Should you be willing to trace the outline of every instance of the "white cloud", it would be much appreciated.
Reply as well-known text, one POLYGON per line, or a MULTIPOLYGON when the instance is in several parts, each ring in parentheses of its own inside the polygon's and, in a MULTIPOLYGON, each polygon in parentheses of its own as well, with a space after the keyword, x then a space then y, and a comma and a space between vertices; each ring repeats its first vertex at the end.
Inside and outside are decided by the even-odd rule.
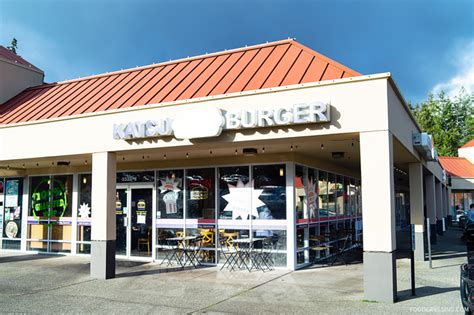
POLYGON ((470 94, 474 93, 474 39, 466 44, 458 46, 454 51, 452 58, 452 65, 455 70, 454 74, 451 78, 447 78, 446 81, 437 84, 432 88, 432 93, 436 94, 443 90, 448 96, 452 98, 459 94, 460 88, 464 88, 467 93, 470 94))

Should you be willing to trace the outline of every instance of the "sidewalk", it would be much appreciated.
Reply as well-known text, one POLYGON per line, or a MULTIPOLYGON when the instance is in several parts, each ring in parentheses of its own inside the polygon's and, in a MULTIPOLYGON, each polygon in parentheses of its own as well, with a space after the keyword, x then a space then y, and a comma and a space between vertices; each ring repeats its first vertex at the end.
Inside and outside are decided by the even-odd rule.
POLYGON ((459 265, 466 260, 463 245, 459 239, 460 231, 452 229, 444 236, 439 238, 439 243, 434 249, 433 269, 429 269, 427 261, 416 264, 417 297, 410 297, 410 262, 406 259, 397 260, 398 287, 400 302, 393 304, 375 303, 363 300, 363 273, 362 264, 308 269, 292 272, 281 270, 270 272, 240 272, 220 271, 216 268, 203 268, 195 270, 178 271, 161 267, 157 264, 146 264, 126 262, 118 262, 116 279, 105 281, 89 279, 89 259, 84 257, 41 255, 21 255, 0 254, 0 313, 125 313, 139 314, 230 313, 275 314, 404 314, 411 313, 434 314, 463 314, 459 296, 459 265))

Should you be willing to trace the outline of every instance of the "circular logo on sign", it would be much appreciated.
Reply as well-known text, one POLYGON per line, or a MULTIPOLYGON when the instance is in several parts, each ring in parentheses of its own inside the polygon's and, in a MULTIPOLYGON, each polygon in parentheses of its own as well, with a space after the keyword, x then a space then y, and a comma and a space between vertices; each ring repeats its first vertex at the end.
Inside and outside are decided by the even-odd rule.
POLYGON ((15 238, 18 232, 18 227, 16 223, 12 221, 6 225, 5 232, 8 238, 15 238))
POLYGON ((58 221, 64 214, 67 208, 67 194, 63 183, 56 179, 52 179, 52 185, 49 184, 51 179, 45 178, 37 185, 33 191, 32 198, 32 212, 35 219, 38 220, 42 217, 49 219, 57 218, 58 221))

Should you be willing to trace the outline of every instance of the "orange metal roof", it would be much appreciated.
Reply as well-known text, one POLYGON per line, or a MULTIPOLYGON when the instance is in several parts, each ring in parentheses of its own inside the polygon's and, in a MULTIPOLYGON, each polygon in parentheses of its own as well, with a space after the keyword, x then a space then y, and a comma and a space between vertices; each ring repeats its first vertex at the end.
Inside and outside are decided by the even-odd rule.
POLYGON ((10 61, 14 63, 17 63, 27 67, 32 68, 37 71, 42 72, 44 72, 43 71, 27 61, 20 56, 14 53, 5 47, 1 45, 0 46, 0 58, 3 58, 10 61))
POLYGON ((474 139, 472 139, 469 141, 460 148, 463 148, 474 147, 474 139))
POLYGON ((136 106, 189 99, 209 96, 296 84, 360 76, 361 74, 334 61, 291 39, 280 41, 183 59, 137 68, 29 88, 0 106, 0 124, 9 124, 50 119, 136 106))
POLYGON ((474 178, 474 165, 470 161, 465 158, 459 157, 439 157, 439 160, 443 168, 450 174, 457 177, 470 178, 474 178))

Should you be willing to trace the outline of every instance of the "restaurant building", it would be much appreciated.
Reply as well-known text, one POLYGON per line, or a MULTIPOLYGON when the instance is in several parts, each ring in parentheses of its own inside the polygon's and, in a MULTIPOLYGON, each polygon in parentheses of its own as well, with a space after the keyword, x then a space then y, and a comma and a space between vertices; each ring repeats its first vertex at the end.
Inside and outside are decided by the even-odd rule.
MULTIPOLYGON (((415 224, 416 258, 424 261, 425 221, 429 217, 431 229, 448 214, 448 188, 429 136, 423 133, 410 112, 390 73, 363 75, 306 47, 292 39, 274 42, 50 84, 33 84, 27 80, 19 82, 0 107, 1 239, 1 251, 13 251, 91 255, 91 277, 103 279, 115 277, 115 258, 158 262, 163 256, 163 240, 170 235, 205 234, 205 263, 222 264, 219 243, 225 233, 235 233, 239 237, 267 236, 273 239, 275 264, 280 267, 295 270, 312 264, 317 258, 335 254, 330 246, 315 252, 312 240, 321 235, 327 245, 351 233, 351 242, 364 245, 364 289, 366 299, 393 302, 396 298, 396 266, 397 234, 404 232, 410 223, 415 224)), ((0 61, 12 67, 29 68, 14 61, 18 57, 5 53, 0 61)), ((1 73, 3 82, 14 75, 1 73)))

